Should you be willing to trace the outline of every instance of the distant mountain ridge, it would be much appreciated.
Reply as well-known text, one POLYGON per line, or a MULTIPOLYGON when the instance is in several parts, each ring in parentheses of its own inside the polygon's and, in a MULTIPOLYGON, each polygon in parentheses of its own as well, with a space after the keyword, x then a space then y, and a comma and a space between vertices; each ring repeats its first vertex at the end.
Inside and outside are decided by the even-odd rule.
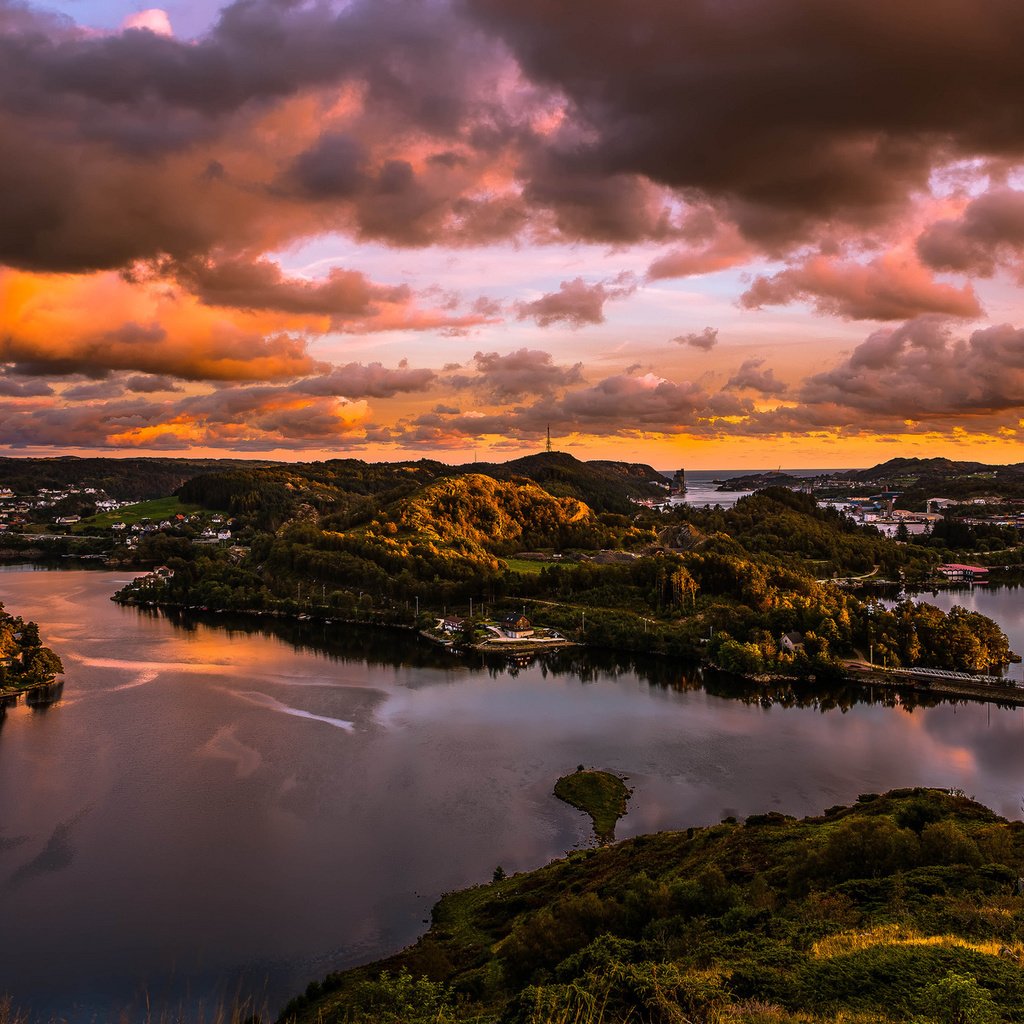
POLYGON ((842 475, 852 479, 869 480, 889 476, 893 477, 911 475, 921 476, 963 474, 982 472, 995 472, 999 470, 1020 470, 1020 466, 999 466, 970 461, 955 461, 941 457, 925 458, 902 458, 898 457, 864 470, 853 470, 842 475))

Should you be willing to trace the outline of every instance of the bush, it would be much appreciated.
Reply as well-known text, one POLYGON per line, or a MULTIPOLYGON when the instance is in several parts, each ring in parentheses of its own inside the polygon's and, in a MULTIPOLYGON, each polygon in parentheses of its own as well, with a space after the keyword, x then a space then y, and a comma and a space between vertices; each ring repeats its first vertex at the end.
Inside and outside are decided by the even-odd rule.
POLYGON ((920 844, 913 830, 901 828, 889 817, 881 816, 873 818, 855 818, 846 820, 837 825, 820 856, 819 865, 821 873, 838 880, 854 878, 878 878, 914 865, 918 859, 920 844))
POLYGON ((945 820, 933 823, 924 828, 921 834, 921 854, 923 862, 929 864, 965 864, 976 866, 980 864, 982 859, 976 843, 960 829, 954 821, 945 820))

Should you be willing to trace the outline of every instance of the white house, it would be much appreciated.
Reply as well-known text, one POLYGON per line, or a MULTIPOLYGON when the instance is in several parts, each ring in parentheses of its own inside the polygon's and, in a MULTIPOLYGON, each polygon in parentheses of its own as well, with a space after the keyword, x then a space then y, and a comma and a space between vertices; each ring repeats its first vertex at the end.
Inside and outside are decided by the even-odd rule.
POLYGON ((513 616, 506 617, 502 622, 501 629, 505 636, 511 639, 518 639, 530 637, 534 635, 534 630, 529 620, 523 615, 513 616))

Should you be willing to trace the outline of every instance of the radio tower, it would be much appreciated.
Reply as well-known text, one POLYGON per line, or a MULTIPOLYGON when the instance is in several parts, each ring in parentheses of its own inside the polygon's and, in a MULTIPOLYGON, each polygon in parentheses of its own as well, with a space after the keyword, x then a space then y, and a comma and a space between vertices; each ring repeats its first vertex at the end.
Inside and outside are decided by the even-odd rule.
POLYGON ((547 428, 546 450, 549 454, 552 450, 552 445, 551 438, 550 425, 548 425, 547 428))

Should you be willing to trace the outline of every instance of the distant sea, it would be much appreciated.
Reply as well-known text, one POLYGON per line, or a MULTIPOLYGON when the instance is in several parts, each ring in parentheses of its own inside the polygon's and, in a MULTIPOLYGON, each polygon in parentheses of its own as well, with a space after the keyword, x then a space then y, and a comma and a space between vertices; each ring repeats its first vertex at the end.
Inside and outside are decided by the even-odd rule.
MULTIPOLYGON (((769 471, 752 469, 740 470, 722 470, 686 471, 686 479, 687 491, 685 497, 686 503, 698 506, 719 504, 723 507, 732 507, 739 498, 752 491, 719 491, 717 484, 713 482, 769 471)), ((849 470, 832 468, 818 469, 791 469, 785 468, 781 471, 794 477, 809 477, 844 472, 849 470)), ((675 470, 662 470, 661 473, 671 480, 674 476, 675 470)))

